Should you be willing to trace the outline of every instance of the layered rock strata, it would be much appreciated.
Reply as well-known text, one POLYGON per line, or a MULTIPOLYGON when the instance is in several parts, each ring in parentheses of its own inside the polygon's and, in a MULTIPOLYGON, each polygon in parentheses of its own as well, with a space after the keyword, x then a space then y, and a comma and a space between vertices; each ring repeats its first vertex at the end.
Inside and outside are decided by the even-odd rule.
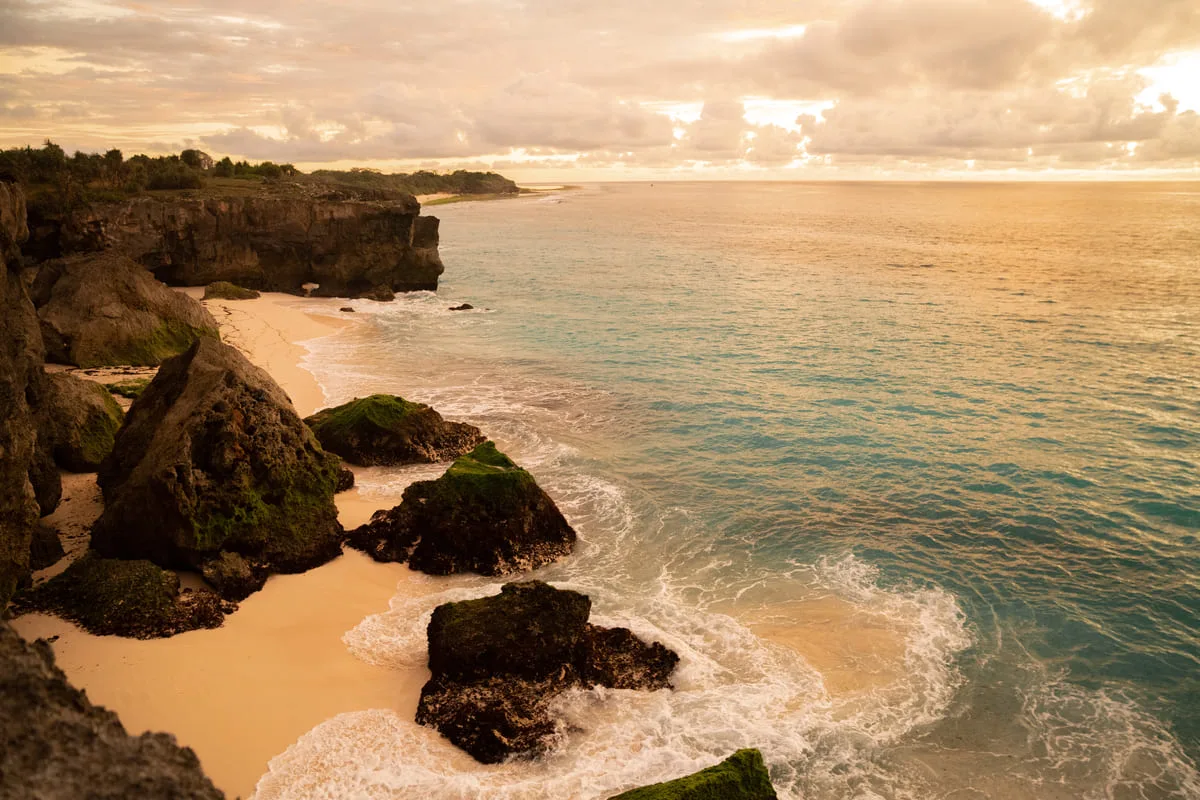
POLYGON ((92 529, 92 546, 106 557, 147 559, 166 568, 202 569, 228 552, 240 556, 255 573, 299 572, 339 556, 342 534, 333 500, 341 469, 338 457, 325 452, 295 412, 287 395, 270 377, 231 346, 203 337, 182 355, 168 360, 132 406, 98 477, 106 508, 92 529))
POLYGON ((569 688, 598 686, 651 691, 670 687, 669 676, 680 659, 662 644, 643 642, 626 629, 606 629, 587 623, 592 603, 585 595, 534 582, 506 584, 496 596, 438 606, 428 627, 430 680, 422 689, 416 722, 437 728, 449 740, 483 763, 496 763, 514 754, 535 754, 548 747, 558 729, 550 710, 551 700, 569 688))
POLYGON ((519 467, 488 440, 460 458, 437 480, 415 482, 405 489, 400 506, 374 513, 370 522, 349 534, 349 543, 379 561, 407 561, 412 568, 437 576, 470 571, 486 575, 501 575, 536 568, 571 553, 577 536, 552 500, 527 471, 519 467))
POLYGON ((408 401, 393 395, 376 394, 320 411, 305 420, 325 449, 337 454, 350 463, 362 466, 393 465, 450 461, 469 452, 485 440, 478 428, 469 424, 447 421, 435 410, 427 405, 408 401))

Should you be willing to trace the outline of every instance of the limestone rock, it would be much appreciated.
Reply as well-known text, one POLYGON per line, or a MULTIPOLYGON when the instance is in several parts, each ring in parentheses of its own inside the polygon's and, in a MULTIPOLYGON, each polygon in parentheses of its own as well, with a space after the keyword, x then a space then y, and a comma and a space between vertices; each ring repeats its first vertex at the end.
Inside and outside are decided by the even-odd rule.
POLYGON ((489 440, 455 461, 448 471, 437 480, 416 482, 405 489, 400 506, 375 513, 370 522, 350 533, 349 543, 380 561, 408 561, 412 568, 432 574, 441 575, 472 571, 487 575, 499 575, 536 568, 572 552, 576 535, 550 497, 538 486, 531 475, 497 450, 489 440))
POLYGON ((236 300, 242 300, 255 299, 261 296, 260 292, 254 290, 241 287, 227 281, 218 281, 207 285, 202 299, 207 300, 213 299, 236 300))
POLYGON ((144 560, 102 559, 90 553, 75 562, 63 572, 35 589, 18 596, 18 611, 41 611, 53 613, 76 622, 90 632, 99 635, 116 635, 144 639, 170 636, 188 630, 219 627, 225 615, 233 606, 223 604, 216 595, 205 590, 180 592, 179 576, 144 560))
POLYGON ((190 749, 179 747, 172 735, 148 732, 136 737, 128 735, 115 714, 91 703, 83 692, 71 686, 57 667, 49 644, 42 640, 29 645, 6 624, 0 622, 0 797, 48 800, 125 800, 133 797, 169 800, 221 800, 223 796, 204 775, 197 758, 190 749))
POLYGON ((103 385, 65 373, 47 374, 47 386, 37 410, 39 440, 45 443, 59 466, 73 472, 94 472, 112 449, 116 433, 124 417, 123 411, 103 385))
POLYGON ((41 265, 33 287, 48 360, 84 367, 119 365, 155 366, 166 358, 183 352, 199 337, 218 337, 216 322, 196 300, 161 284, 144 269, 117 253, 107 252, 67 258, 41 265))
POLYGON ((20 245, 28 236, 24 195, 16 185, 0 181, 0 256, 4 263, 0 267, 0 611, 4 608, 18 584, 28 579, 30 543, 40 516, 38 497, 29 478, 37 453, 36 430, 33 413, 27 400, 32 385, 42 374, 42 343, 35 313, 22 279, 20 245))
POLYGON ((448 739, 483 763, 496 763, 513 754, 536 754, 547 747, 558 727, 549 710, 552 699, 568 688, 601 685, 613 688, 651 690, 670 688, 669 677, 679 657, 659 643, 645 644, 626 629, 604 629, 587 623, 591 602, 585 595, 534 581, 503 586, 500 595, 438 606, 428 627, 430 681, 423 687, 416 722, 435 727, 448 739))
POLYGON ((349 462, 361 466, 392 465, 449 461, 465 454, 485 440, 477 427, 462 423, 445 421, 438 412, 426 405, 410 402, 393 395, 376 394, 320 411, 305 420, 326 450, 336 453, 349 462))
POLYGON ((613 797, 608 800, 774 800, 778 797, 772 785, 760 752, 755 749, 744 749, 736 752, 723 762, 688 776, 670 781, 634 789, 613 797))
POLYGON ((198 569, 224 551, 241 555, 254 569, 269 572, 301 572, 339 556, 342 533, 333 499, 340 466, 337 457, 325 452, 296 414, 286 393, 263 371, 249 362, 239 351, 214 339, 201 338, 183 355, 167 360, 142 395, 135 401, 98 476, 106 508, 93 527, 92 545, 106 557, 146 558, 164 567, 198 569))

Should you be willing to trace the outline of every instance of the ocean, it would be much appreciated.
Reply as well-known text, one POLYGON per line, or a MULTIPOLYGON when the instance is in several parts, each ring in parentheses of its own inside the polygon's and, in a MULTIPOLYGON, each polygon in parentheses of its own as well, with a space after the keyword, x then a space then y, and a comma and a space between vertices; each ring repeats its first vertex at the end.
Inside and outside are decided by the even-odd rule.
MULTIPOLYGON (((407 295, 390 304, 354 300, 359 323, 311 344, 307 361, 332 403, 383 390, 431 404, 448 417, 476 423, 547 488, 581 536, 575 555, 532 576, 590 594, 597 622, 625 625, 681 654, 673 692, 574 691, 558 703, 563 735, 543 760, 479 766, 435 734, 386 709, 345 714, 323 723, 274 760, 257 793, 264 798, 598 798, 703 768, 741 747, 761 748, 781 798, 1200 798, 1200 184, 1042 184, 660 183, 599 185, 516 200, 438 207, 446 271, 439 292, 407 295)), ((348 648, 373 664, 423 665, 427 617, 437 603, 496 592, 499 580, 463 576, 433 580, 420 600, 401 597, 345 635, 348 648)), ((442 467, 363 470, 360 489, 390 507, 410 481, 436 476, 442 467)))

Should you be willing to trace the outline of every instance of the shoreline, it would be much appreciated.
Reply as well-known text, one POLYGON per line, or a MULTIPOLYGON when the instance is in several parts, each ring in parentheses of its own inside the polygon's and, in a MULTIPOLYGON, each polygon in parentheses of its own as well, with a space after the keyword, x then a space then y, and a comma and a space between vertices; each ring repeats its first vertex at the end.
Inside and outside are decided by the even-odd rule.
MULTIPOLYGON (((11 621, 25 639, 50 638, 59 667, 92 701, 117 713, 130 734, 164 730, 195 751, 208 777, 230 797, 251 798, 270 761, 323 721, 344 712, 389 709, 411 719, 428 672, 424 668, 400 670, 368 664, 351 654, 341 637, 368 616, 388 610, 390 600, 412 583, 412 572, 402 564, 380 564, 349 548, 340 558, 302 574, 272 576, 262 590, 246 599, 219 629, 192 631, 163 639, 143 640, 91 635, 72 623, 46 614, 27 614, 11 621)), ((257 300, 205 302, 219 323, 223 340, 241 350, 251 362, 267 371, 285 390, 302 418, 324 406, 324 394, 314 376, 300 365, 307 351, 300 342, 334 333, 354 321, 296 308, 306 301, 284 294, 265 294, 257 300)), ((73 533, 82 537, 102 508, 93 475, 77 475, 68 480, 61 513, 69 513, 73 533)), ((347 529, 358 526, 389 501, 364 498, 354 489, 335 496, 340 520, 347 529)), ((202 287, 185 290, 198 298, 202 287)))

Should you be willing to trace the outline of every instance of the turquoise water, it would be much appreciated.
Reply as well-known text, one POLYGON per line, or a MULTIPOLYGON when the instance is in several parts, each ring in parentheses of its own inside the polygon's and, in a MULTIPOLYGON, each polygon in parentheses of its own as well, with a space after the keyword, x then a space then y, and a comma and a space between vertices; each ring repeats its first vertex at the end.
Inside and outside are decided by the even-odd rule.
MULTIPOLYGON (((368 391, 394 390, 479 425, 536 474, 582 535, 578 554, 538 576, 588 590, 601 616, 667 642, 684 656, 674 694, 581 693, 563 702, 563 740, 548 760, 486 768, 466 763, 408 721, 369 716, 335 720, 306 737, 260 786, 260 796, 302 796, 299 760, 338 752, 372 767, 342 769, 339 779, 370 797, 596 797, 703 766, 741 745, 762 747, 782 796, 811 798, 1200 797, 1200 356, 1200 185, 633 184, 600 186, 541 198, 440 207, 446 268, 441 291, 383 304, 356 302, 364 323, 314 345, 309 364, 334 402, 368 391), (460 301, 478 310, 448 313, 460 301)), ((463 577, 367 621, 347 638, 362 658, 401 665, 423 660, 423 614, 444 599, 493 591, 495 583, 463 577)), ((359 482, 384 500, 430 470, 377 470, 359 482)))

